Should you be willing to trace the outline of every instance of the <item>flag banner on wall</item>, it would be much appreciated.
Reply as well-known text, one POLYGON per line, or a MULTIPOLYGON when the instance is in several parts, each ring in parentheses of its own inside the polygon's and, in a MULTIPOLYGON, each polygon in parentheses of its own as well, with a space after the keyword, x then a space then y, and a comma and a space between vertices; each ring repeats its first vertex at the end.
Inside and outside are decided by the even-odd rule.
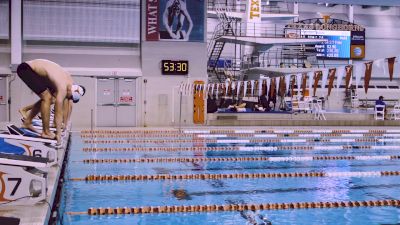
POLYGON ((298 94, 296 95, 300 96, 299 93, 300 95, 301 88, 302 78, 302 74, 300 73, 298 74, 296 74, 296 78, 297 88, 298 94))
POLYGON ((324 69, 322 72, 322 82, 321 86, 323 90, 325 90, 328 77, 329 73, 329 69, 324 69))
POLYGON ((286 75, 285 78, 285 93, 284 94, 289 91, 289 87, 291 80, 290 81, 291 76, 290 75, 286 75))
POLYGON ((313 90, 313 96, 316 96, 316 92, 318 85, 318 83, 322 76, 322 71, 316 71, 314 74, 314 82, 313 87, 314 85, 313 90))
POLYGON ((284 97, 286 92, 286 77, 280 77, 281 80, 279 90, 279 96, 284 97))
POLYGON ((306 92, 307 84, 307 74, 303 74, 302 77, 302 96, 304 97, 306 92))
POLYGON ((350 82, 352 77, 352 73, 353 67, 352 65, 347 65, 345 68, 346 72, 346 76, 345 80, 346 84, 345 83, 346 87, 345 86, 346 92, 347 90, 350 86, 350 82))
POLYGON ((275 77, 275 87, 276 85, 275 90, 276 88, 275 92, 278 94, 276 95, 280 95, 280 89, 281 81, 281 77, 275 77))
POLYGON ((369 84, 372 77, 372 71, 384 74, 389 74, 389 79, 393 81, 393 76, 400 67, 399 61, 397 60, 400 56, 381 59, 377 59, 366 63, 356 63, 352 65, 340 66, 336 68, 322 69, 317 71, 280 76, 272 79, 268 77, 263 79, 246 81, 230 81, 228 78, 225 83, 202 85, 196 85, 188 83, 184 83, 179 86, 179 91, 186 94, 191 95, 194 89, 209 93, 211 88, 211 96, 213 96, 215 87, 217 89, 216 96, 219 94, 219 87, 221 90, 221 94, 227 96, 231 96, 236 94, 237 97, 244 97, 258 95, 258 96, 265 95, 275 97, 276 95, 284 97, 291 87, 291 95, 299 97, 302 91, 304 96, 308 88, 310 96, 313 88, 313 96, 316 96, 316 91, 318 87, 318 82, 322 82, 321 86, 324 90, 328 81, 328 97, 330 95, 336 79, 336 87, 338 92, 341 87, 343 78, 345 78, 345 86, 346 92, 351 86, 352 80, 355 80, 356 92, 358 88, 364 87, 365 93, 367 93, 369 84), (297 94, 293 92, 295 87, 297 87, 297 94), (361 85, 361 79, 364 79, 363 85, 361 85))
POLYGON ((313 83, 314 79, 313 80, 314 76, 314 72, 308 72, 308 84, 309 96, 311 96, 311 92, 313 85, 312 87, 313 83))
POLYGON ((243 97, 246 97, 247 95, 247 93, 248 81, 244 81, 243 97))
POLYGON ((357 90, 360 84, 362 75, 365 73, 365 66, 362 64, 358 64, 354 65, 354 70, 356 86, 356 88, 357 90))
POLYGON ((336 68, 333 68, 329 69, 329 77, 328 92, 328 96, 330 96, 331 91, 333 87, 333 83, 335 78, 336 70, 336 68))
POLYGON ((340 66, 342 67, 338 67, 336 72, 337 74, 337 83, 336 87, 337 86, 336 90, 338 91, 340 87, 344 76, 345 76, 346 70, 344 66, 340 66))
POLYGON ((146 41, 179 41, 200 42, 204 41, 204 31, 205 17, 204 13, 205 5, 205 1, 203 0, 188 1, 184 0, 146 0, 146 41))
POLYGON ((391 82, 393 79, 394 65, 396 57, 392 57, 387 59, 388 60, 389 76, 391 82))
POLYGON ((371 78, 372 70, 373 61, 365 63, 365 67, 366 67, 365 69, 364 84, 365 93, 369 92, 368 91, 369 83, 371 78))

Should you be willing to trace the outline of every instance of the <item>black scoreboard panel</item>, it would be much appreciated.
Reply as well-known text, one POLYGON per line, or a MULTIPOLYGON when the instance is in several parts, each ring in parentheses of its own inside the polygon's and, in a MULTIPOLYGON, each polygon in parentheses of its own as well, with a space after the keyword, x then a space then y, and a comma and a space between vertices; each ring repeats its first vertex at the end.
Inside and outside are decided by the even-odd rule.
POLYGON ((189 69, 189 64, 188 60, 162 60, 161 63, 161 67, 162 75, 188 75, 189 69))

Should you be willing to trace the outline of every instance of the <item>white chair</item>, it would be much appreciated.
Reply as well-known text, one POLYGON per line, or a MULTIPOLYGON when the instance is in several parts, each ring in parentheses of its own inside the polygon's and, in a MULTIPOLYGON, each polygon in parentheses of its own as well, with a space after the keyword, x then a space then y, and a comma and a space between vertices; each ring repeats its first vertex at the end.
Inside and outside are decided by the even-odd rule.
POLYGON ((357 95, 353 95, 355 96, 351 96, 351 106, 352 108, 356 108, 359 107, 360 103, 359 105, 359 100, 357 95))
POLYGON ((385 105, 375 105, 375 109, 374 116, 375 120, 384 120, 385 112, 385 105))
POLYGON ((313 103, 313 110, 314 116, 314 120, 326 120, 325 114, 326 110, 323 110, 322 107, 322 100, 317 99, 315 103, 313 103))
POLYGON ((396 120, 400 120, 400 105, 396 104, 393 109, 391 113, 391 119, 396 120))

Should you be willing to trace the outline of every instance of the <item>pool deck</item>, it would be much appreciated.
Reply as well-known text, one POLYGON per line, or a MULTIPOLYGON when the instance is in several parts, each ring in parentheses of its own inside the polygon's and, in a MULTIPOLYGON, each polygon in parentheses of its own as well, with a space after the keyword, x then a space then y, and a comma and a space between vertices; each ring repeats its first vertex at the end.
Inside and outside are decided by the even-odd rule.
MULTIPOLYGON (((58 185, 63 162, 67 147, 70 135, 68 131, 68 134, 63 137, 63 144, 62 148, 58 149, 58 155, 59 163, 56 165, 49 168, 47 176, 47 193, 46 202, 42 202, 34 205, 26 206, 10 206, 4 205, 0 206, 0 216, 7 217, 11 217, 20 218, 20 225, 43 225, 48 224, 51 214, 51 209, 48 205, 53 206, 56 194, 57 186, 58 185)), ((0 127, 3 127, 2 124, 0 123, 0 127)))

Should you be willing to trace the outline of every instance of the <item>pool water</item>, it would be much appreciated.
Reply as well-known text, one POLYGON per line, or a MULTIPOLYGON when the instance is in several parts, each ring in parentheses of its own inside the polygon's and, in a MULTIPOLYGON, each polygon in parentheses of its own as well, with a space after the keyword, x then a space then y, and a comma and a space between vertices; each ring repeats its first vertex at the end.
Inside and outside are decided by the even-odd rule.
MULTIPOLYGON (((231 174, 254 173, 331 172, 355 172, 400 171, 400 160, 377 156, 400 156, 398 144, 392 140, 397 137, 385 137, 383 141, 369 142, 355 142, 353 137, 340 137, 340 141, 299 143, 288 142, 270 143, 259 143, 255 140, 278 139, 293 140, 299 137, 256 138, 252 137, 229 137, 229 139, 251 140, 251 143, 190 143, 191 138, 173 137, 159 137, 155 134, 132 138, 81 138, 80 133, 72 133, 61 203, 59 224, 160 224, 165 225, 188 224, 198 225, 205 224, 243 224, 269 224, 261 221, 261 217, 275 225, 336 225, 340 224, 353 225, 393 225, 400 224, 400 208, 386 206, 377 207, 271 210, 215 212, 164 213, 90 216, 84 213, 80 215, 71 215, 71 213, 87 212, 89 208, 125 207, 223 204, 249 204, 307 202, 326 202, 400 199, 400 176, 364 176, 310 177, 226 179, 211 179, 132 181, 77 181, 72 179, 85 177, 89 175, 144 175, 167 174, 231 174), (138 159, 140 158, 183 158, 200 159, 225 158, 231 161, 194 160, 187 162, 83 163, 87 159, 138 159), (229 150, 234 146, 324 146, 316 150, 293 149, 268 151, 258 150, 229 150), (356 160, 309 160, 315 156, 372 156, 356 160), (85 140, 138 140, 138 143, 117 144, 113 143, 103 144, 84 143, 85 140), (126 148, 135 147, 144 148, 139 151, 82 151, 88 148, 126 148), (239 157, 268 157, 272 159, 280 157, 288 160, 278 161, 256 160, 234 161, 239 157), (376 149, 355 148, 351 149, 329 149, 328 146, 381 146, 376 149), (144 143, 140 140, 183 140, 187 142, 156 143, 148 142, 144 143), (209 147, 222 147, 229 147, 225 150, 211 151, 209 147), (182 147, 198 147, 198 150, 186 150, 182 147), (164 147, 174 147, 175 151, 165 151, 164 147), (156 151, 146 149, 154 146, 161 147, 156 151)), ((223 140, 228 138, 220 137, 210 137, 203 140, 223 140)), ((367 138, 383 139, 382 135, 378 134, 367 138)), ((324 140, 337 139, 338 137, 323 137, 324 140)))

